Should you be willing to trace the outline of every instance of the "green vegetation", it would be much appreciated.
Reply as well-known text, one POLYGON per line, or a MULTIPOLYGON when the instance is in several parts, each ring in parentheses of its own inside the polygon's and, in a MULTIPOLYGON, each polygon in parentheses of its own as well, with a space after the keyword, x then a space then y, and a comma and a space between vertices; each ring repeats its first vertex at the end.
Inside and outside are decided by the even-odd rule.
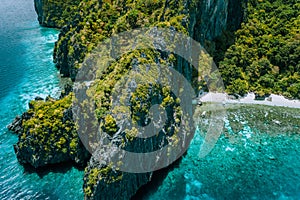
MULTIPOLYGON (((182 1, 129 1, 123 0, 116 2, 83 0, 79 6, 80 10, 71 23, 67 27, 63 29, 55 48, 55 62, 63 74, 75 78, 71 72, 80 68, 85 56, 94 49, 98 42, 110 37, 113 33, 117 33, 135 28, 152 26, 167 27, 173 26, 178 31, 187 32, 185 27, 181 23, 184 16, 183 11, 184 9, 182 1), (63 67, 68 65, 68 69, 63 67)), ((117 124, 118 120, 115 116, 123 109, 110 111, 112 100, 112 91, 118 81, 132 70, 133 66, 133 60, 141 64, 154 63, 167 64, 171 62, 175 63, 176 61, 173 54, 168 55, 166 59, 161 59, 161 53, 151 49, 133 51, 121 56, 117 61, 112 63, 106 70, 99 72, 98 78, 91 89, 95 92, 91 98, 95 101, 96 109, 95 114, 101 125, 102 130, 112 136, 117 132, 119 128, 117 124)), ((171 124, 180 124, 181 118, 181 111, 179 107, 179 102, 167 87, 163 88, 153 84, 142 84, 138 85, 130 100, 130 111, 134 122, 145 125, 145 121, 149 114, 149 109, 154 102, 161 103, 162 107, 168 110, 168 122, 165 126, 166 132, 171 135, 175 130, 171 129, 171 124), (152 87, 154 92, 150 93, 152 87)), ((122 172, 110 172, 105 174, 109 166, 99 166, 95 167, 87 168, 85 179, 84 192, 87 197, 91 197, 95 190, 95 186, 98 181, 108 183, 121 181, 123 174, 122 172)), ((136 141, 134 139, 137 134, 137 129, 127 130, 121 143, 128 147, 136 141)))
POLYGON ((224 61, 220 62, 220 67, 228 93, 236 93, 243 95, 250 91, 256 92, 260 97, 266 94, 275 93, 282 94, 288 97, 300 98, 300 2, 296 0, 291 0, 257 1, 253 0, 248 2, 248 7, 247 11, 248 15, 246 21, 242 24, 241 29, 236 32, 236 41, 226 52, 224 61))
MULTIPOLYGON (((263 96, 272 92, 284 95, 288 97, 299 98, 300 78, 299 71, 299 45, 299 29, 300 25, 299 2, 295 0, 284 1, 280 0, 272 1, 259 1, 253 0, 248 2, 247 12, 247 17, 240 30, 236 32, 236 40, 230 47, 223 56, 226 47, 218 43, 215 53, 215 59, 219 64, 223 79, 228 93, 237 93, 241 95, 252 91, 257 93, 258 95, 263 96)), ((98 1, 85 0, 80 3, 78 13, 72 18, 65 18, 71 20, 67 27, 62 33, 55 47, 55 61, 58 67, 68 66, 69 70, 62 70, 64 75, 69 76, 74 79, 77 70, 88 52, 92 50, 98 42, 108 37, 112 34, 136 28, 153 26, 166 27, 173 26, 177 31, 188 33, 188 23, 184 27, 182 22, 189 17, 182 1, 129 1, 124 0, 115 2, 105 1, 101 3, 98 1)), ((231 40, 231 33, 227 32, 220 41, 225 44, 224 40, 231 40)))
MULTIPOLYGON (((300 98, 300 29, 300 3, 296 0, 284 0, 263 1, 250 0, 247 9, 247 18, 237 32, 234 44, 224 53, 226 46, 218 44, 217 57, 224 82, 229 93, 237 93, 242 95, 252 90, 261 96, 271 92, 282 94, 289 97, 300 98)), ((69 76, 74 80, 77 72, 85 58, 96 46, 100 42, 114 34, 140 27, 171 27, 177 31, 188 34, 195 30, 189 30, 191 15, 188 10, 201 3, 195 0, 188 1, 184 0, 123 0, 113 1, 107 0, 57 1, 48 0, 43 7, 44 23, 49 26, 63 27, 54 49, 54 61, 64 76, 69 76)), ((126 53, 110 64, 107 69, 98 72, 96 80, 88 93, 92 93, 92 98, 96 107, 95 114, 102 130, 112 136, 119 130, 118 123, 118 115, 129 109, 134 123, 144 126, 148 123, 150 107, 154 104, 160 104, 161 108, 167 111, 167 121, 164 128, 166 134, 173 135, 174 144, 179 140, 176 136, 177 127, 183 118, 179 100, 171 92, 168 86, 161 86, 152 81, 150 75, 147 83, 138 83, 135 91, 131 93, 130 104, 129 108, 118 107, 111 111, 113 89, 119 80, 130 72, 134 67, 133 60, 141 66, 154 63, 164 66, 175 66, 184 72, 188 66, 175 55, 151 49, 143 49, 126 53)), ((37 101, 32 102, 28 112, 34 116, 28 120, 23 121, 24 133, 20 134, 18 145, 19 151, 18 157, 26 157, 25 153, 30 152, 32 157, 27 160, 44 158, 46 164, 66 158, 77 161, 84 160, 86 153, 78 138, 75 126, 70 116, 72 96, 71 94, 59 100, 37 101)), ((107 183, 121 181, 124 173, 112 171, 111 166, 95 166, 90 164, 86 170, 84 190, 87 197, 91 197, 96 189, 95 185, 101 181, 107 183)), ((127 131, 119 144, 127 147, 134 143, 138 130, 134 128, 127 131)), ((169 72, 159 68, 160 71, 154 71, 152 76, 169 72)), ((225 33, 223 40, 231 38, 230 33, 225 33)), ((205 56, 202 63, 206 63, 211 59, 205 56)), ((204 77, 202 77, 201 84, 204 84, 204 77)), ((193 33, 194 37, 199 33, 193 33)), ((140 71, 146 70, 141 67, 140 71)))
POLYGON ((114 34, 135 28, 155 26, 164 27, 168 27, 173 26, 179 31, 187 32, 185 26, 184 28, 181 22, 185 15, 182 14, 184 10, 183 4, 183 0, 177 1, 169 1, 165 2, 161 1, 132 1, 128 0, 112 1, 83 0, 78 7, 78 13, 74 17, 62 31, 54 51, 54 60, 57 66, 65 76, 69 76, 74 80, 76 75, 76 71, 81 65, 86 55, 100 42, 114 34))
POLYGON ((110 135, 112 136, 113 134, 117 132, 118 128, 117 127, 116 121, 112 116, 108 114, 108 116, 107 114, 104 120, 104 126, 102 126, 103 130, 104 131, 110 135))
POLYGON ((97 183, 99 180, 103 181, 107 184, 109 184, 120 181, 122 180, 123 174, 120 172, 113 170, 111 165, 110 163, 107 167, 99 168, 95 167, 90 169, 86 168, 85 173, 88 174, 86 178, 87 178, 86 185, 85 183, 84 191, 85 195, 89 196, 89 198, 92 194, 92 192, 95 188, 93 187, 97 187, 97 183))
POLYGON ((38 19, 41 25, 49 27, 62 27, 72 20, 75 15, 77 12, 77 7, 80 2, 80 0, 46 0, 41 1, 35 0, 35 7, 38 14, 38 19))
MULTIPOLYGON (((88 95, 91 91, 96 107, 95 113, 103 131, 111 136, 113 136, 119 129, 117 124, 119 115, 129 110, 132 123, 137 124, 142 127, 147 125, 147 119, 154 119, 150 115, 149 108, 155 104, 159 104, 163 110, 166 110, 168 114, 166 123, 164 127, 166 135, 176 135, 176 130, 169 128, 175 125, 179 125, 181 121, 182 113, 180 106, 180 101, 171 92, 170 87, 166 86, 162 87, 161 85, 155 83, 155 77, 159 71, 153 71, 153 74, 147 76, 147 82, 138 83, 134 91, 130 94, 129 107, 125 106, 118 106, 111 110, 112 104, 112 94, 117 82, 120 81, 121 77, 125 76, 132 70, 133 66, 132 61, 134 60, 138 63, 146 64, 147 63, 152 63, 161 55, 151 50, 137 50, 129 53, 120 58, 118 62, 112 63, 106 70, 102 71, 92 87, 87 92, 88 95), (147 55, 146 58, 141 55, 147 55)), ((107 184, 122 181, 123 173, 111 171, 108 175, 102 174, 108 170, 108 166, 98 166, 88 170, 84 187, 85 194, 89 197, 94 193, 97 181, 103 181, 107 184)), ((134 126, 131 130, 126 129, 122 137, 120 145, 125 148, 129 148, 137 141, 136 137, 139 132, 134 126)), ((137 70, 141 72, 141 74, 136 76, 134 80, 145 80, 138 76, 147 75, 146 74, 145 65, 139 65, 137 70)), ((119 98, 124 100, 127 93, 125 91, 119 98)), ((167 62, 162 60, 161 60, 162 64, 167 62)), ((122 89, 127 90, 126 85, 122 89)), ((174 136, 173 141, 175 142, 176 137, 174 136)))
POLYGON ((18 149, 18 157, 25 157, 30 156, 27 161, 34 166, 44 165, 48 163, 55 163, 63 161, 72 160, 83 165, 88 155, 80 141, 77 134, 72 117, 71 105, 72 101, 72 95, 69 95, 57 101, 52 99, 35 101, 30 102, 30 108, 27 112, 33 116, 27 120, 23 120, 22 125, 24 129, 23 133, 19 135, 19 142, 17 143, 18 149), (27 151, 32 152, 30 155, 26 155, 27 151))

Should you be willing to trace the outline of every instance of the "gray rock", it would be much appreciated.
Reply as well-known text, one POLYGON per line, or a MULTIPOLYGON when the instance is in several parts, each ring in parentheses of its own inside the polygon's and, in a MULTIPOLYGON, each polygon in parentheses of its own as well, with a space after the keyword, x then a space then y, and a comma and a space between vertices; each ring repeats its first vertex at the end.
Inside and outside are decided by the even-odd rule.
POLYGON ((16 116, 16 117, 12 123, 7 126, 8 129, 13 132, 17 134, 21 134, 23 131, 22 121, 25 120, 26 120, 30 119, 32 115, 26 112, 24 113, 20 116, 16 116))

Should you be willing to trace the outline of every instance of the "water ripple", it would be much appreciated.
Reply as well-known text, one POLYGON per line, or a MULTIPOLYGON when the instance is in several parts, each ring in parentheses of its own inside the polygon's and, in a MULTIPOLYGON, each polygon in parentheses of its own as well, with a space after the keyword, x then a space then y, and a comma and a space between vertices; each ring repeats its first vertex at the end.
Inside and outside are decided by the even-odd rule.
POLYGON ((28 107, 28 102, 38 96, 45 97, 49 95, 54 96, 58 96, 60 90, 58 73, 52 61, 53 46, 58 36, 58 31, 53 29, 41 28, 36 21, 36 15, 34 11, 33 1, 21 0, 2 0, 0 8, 0 199, 83 199, 82 183, 83 172, 71 167, 66 170, 51 172, 35 173, 34 170, 27 170, 17 162, 16 156, 13 149, 13 144, 17 143, 17 136, 9 132, 6 127, 16 116, 22 114, 28 107))

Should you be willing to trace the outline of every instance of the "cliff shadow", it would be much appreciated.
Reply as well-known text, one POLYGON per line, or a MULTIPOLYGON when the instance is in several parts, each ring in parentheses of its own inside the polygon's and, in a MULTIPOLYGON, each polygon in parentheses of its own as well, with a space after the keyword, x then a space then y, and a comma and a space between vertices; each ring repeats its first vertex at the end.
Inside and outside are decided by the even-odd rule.
POLYGON ((66 162, 55 164, 51 164, 44 166, 36 168, 35 168, 29 164, 22 164, 22 165, 24 169, 23 174, 31 174, 35 173, 41 178, 42 178, 50 173, 58 173, 63 174, 67 172, 73 168, 73 167, 79 170, 79 171, 83 171, 85 167, 85 166, 76 165, 74 162, 68 161, 70 162, 66 162))
POLYGON ((131 200, 140 200, 144 199, 152 193, 153 193, 160 187, 167 176, 169 172, 173 171, 174 169, 179 168, 180 162, 181 164, 182 158, 187 154, 185 151, 184 155, 174 162, 174 163, 167 167, 157 171, 153 172, 153 174, 151 180, 151 181, 139 188, 135 195, 133 196, 132 196, 131 200))

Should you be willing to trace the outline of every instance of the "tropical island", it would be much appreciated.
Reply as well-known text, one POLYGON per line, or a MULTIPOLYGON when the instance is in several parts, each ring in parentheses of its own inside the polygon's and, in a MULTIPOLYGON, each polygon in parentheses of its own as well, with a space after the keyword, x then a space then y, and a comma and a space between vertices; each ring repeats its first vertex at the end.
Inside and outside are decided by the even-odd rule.
MULTIPOLYGON (((59 99, 50 98, 44 99, 37 98, 29 104, 29 110, 20 117, 16 118, 9 128, 18 134, 18 142, 14 147, 19 163, 29 164, 36 168, 49 165, 70 161, 85 167, 83 191, 86 199, 131 199, 141 187, 151 181, 153 173, 131 173, 119 171, 106 163, 99 162, 85 147, 77 133, 78 129, 72 114, 72 99, 74 95, 72 84, 76 79, 77 72, 83 67, 86 56, 94 50, 99 43, 115 34, 134 29, 146 27, 156 27, 167 28, 188 35, 201 44, 214 60, 221 74, 225 88, 225 92, 234 96, 244 96, 251 92, 258 98, 264 98, 272 94, 282 95, 291 99, 300 99, 300 3, 296 0, 283 1, 279 0, 268 1, 256 0, 243 1, 233 0, 204 1, 196 0, 170 0, 162 1, 150 0, 142 1, 138 0, 132 1, 127 0, 111 1, 85 0, 65 1, 35 0, 35 6, 39 22, 42 26, 60 28, 60 34, 54 50, 54 63, 62 76, 71 80, 65 87, 59 99)), ((196 92, 208 90, 206 80, 201 78, 198 83, 199 76, 190 65, 177 55, 156 50, 135 50, 120 57, 114 62, 96 79, 94 98, 95 102, 95 116, 103 131, 112 138, 118 131, 119 121, 110 111, 112 104, 112 90, 119 79, 134 68, 134 62, 141 64, 153 63, 170 65, 183 74, 195 87, 196 92)), ((149 112, 150 106, 147 102, 154 102, 162 104, 168 115, 166 130, 166 135, 173 135, 175 131, 168 127, 176 127, 185 116, 180 115, 179 101, 166 86, 161 89, 155 85, 138 85, 130 104, 133 119, 139 124, 146 124, 146 119, 149 112)), ((135 138, 134 130, 130 130, 124 134, 120 135, 122 142, 118 145, 141 152, 153 150, 148 143, 155 144, 162 140, 161 136, 144 143, 135 138)), ((206 112, 205 117, 211 113, 204 106, 199 113, 206 112)), ((288 124, 288 119, 284 116, 283 124, 288 124)), ((270 123, 274 120, 265 116, 270 123)), ((229 106, 230 111, 235 110, 229 106)), ((229 116, 234 119, 234 114, 229 116)), ((207 124, 203 124, 204 130, 207 124)), ((293 120, 298 121, 296 116, 293 120)), ((274 160, 270 155, 269 159, 274 160)))

